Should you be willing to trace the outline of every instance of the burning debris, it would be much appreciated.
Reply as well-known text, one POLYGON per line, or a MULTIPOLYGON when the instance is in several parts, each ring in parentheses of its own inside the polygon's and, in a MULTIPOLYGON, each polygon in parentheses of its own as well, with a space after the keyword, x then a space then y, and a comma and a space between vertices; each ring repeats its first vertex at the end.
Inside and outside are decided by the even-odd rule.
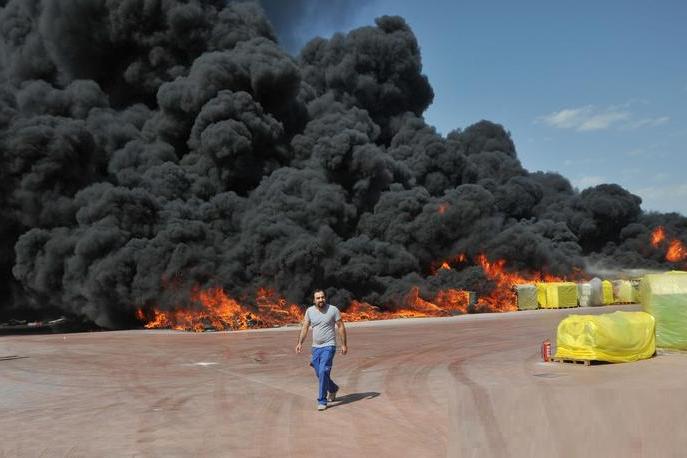
POLYGON ((579 192, 561 175, 523 169, 509 134, 501 125, 486 120, 442 136, 421 117, 434 98, 413 32, 401 17, 379 17, 373 26, 310 41, 295 58, 281 48, 270 23, 290 24, 270 2, 271 19, 257 3, 191 0, 158 2, 121 1, 9 0, 0 9, 0 180, 3 217, 0 223, 0 315, 55 313, 87 319, 105 328, 152 326, 229 329, 273 325, 294 320, 314 287, 325 287, 331 302, 341 306, 347 319, 449 314, 516 309, 512 285, 542 280, 582 278, 594 268, 667 268, 685 261, 684 235, 687 222, 681 215, 643 213, 640 199, 617 185, 601 185, 579 192), (665 241, 651 231, 665 227, 665 241))

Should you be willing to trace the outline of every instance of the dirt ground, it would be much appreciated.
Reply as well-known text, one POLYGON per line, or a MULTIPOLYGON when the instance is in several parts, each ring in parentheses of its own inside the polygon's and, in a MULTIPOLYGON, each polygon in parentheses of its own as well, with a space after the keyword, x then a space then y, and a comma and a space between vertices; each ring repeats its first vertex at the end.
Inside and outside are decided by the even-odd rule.
POLYGON ((260 457, 264 456, 427 457, 439 456, 482 457, 678 457, 687 454, 687 353, 662 353, 649 360, 626 364, 578 365, 540 362, 539 345, 547 337, 555 341, 556 324, 569 313, 605 313, 617 310, 637 310, 639 306, 612 306, 589 309, 548 310, 465 316, 440 319, 412 319, 348 324, 349 355, 335 357, 333 377, 341 386, 340 400, 321 413, 316 410, 315 376, 308 364, 308 353, 294 354, 298 330, 294 327, 259 331, 196 334, 167 331, 133 331, 0 337, 0 456, 198 456, 260 457))

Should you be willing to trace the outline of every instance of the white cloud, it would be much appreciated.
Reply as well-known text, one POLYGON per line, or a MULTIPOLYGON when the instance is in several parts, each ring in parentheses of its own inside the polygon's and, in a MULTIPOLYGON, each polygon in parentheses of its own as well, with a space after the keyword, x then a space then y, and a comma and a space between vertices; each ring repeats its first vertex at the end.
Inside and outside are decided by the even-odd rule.
POLYGON ((570 180, 574 186, 580 190, 608 182, 606 178, 602 176, 585 176, 570 180))
POLYGON ((655 127, 666 123, 670 121, 670 117, 666 116, 651 118, 647 118, 641 119, 632 123, 628 127, 631 129, 635 129, 643 127, 655 127))
POLYGON ((662 186, 650 186, 631 190, 631 192, 641 197, 643 201, 642 206, 643 210, 666 212, 678 212, 687 216, 687 184, 671 184, 662 186))
POLYGON ((565 109, 539 118, 539 120, 549 125, 559 128, 574 128, 579 126, 581 122, 580 120, 584 119, 592 109, 591 105, 586 107, 571 109, 565 109))
POLYGON ((622 111, 615 111, 617 112, 610 111, 610 112, 595 114, 582 122, 577 130, 581 131, 600 130, 608 129, 611 125, 630 118, 630 113, 622 111))
POLYGON ((577 131, 586 131, 605 130, 614 127, 622 129, 635 129, 643 127, 655 127, 668 122, 670 118, 666 116, 635 119, 634 114, 627 109, 634 102, 629 102, 620 106, 598 107, 591 105, 575 108, 567 108, 536 118, 535 122, 545 124, 556 128, 565 129, 573 129, 577 131))

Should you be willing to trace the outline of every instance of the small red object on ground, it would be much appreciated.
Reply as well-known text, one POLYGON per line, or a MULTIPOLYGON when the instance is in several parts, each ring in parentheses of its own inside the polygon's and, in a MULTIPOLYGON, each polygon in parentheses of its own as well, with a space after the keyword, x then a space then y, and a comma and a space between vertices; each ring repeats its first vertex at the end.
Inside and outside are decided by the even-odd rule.
POLYGON ((551 360, 551 343, 549 339, 545 339, 542 343, 541 348, 541 354, 543 361, 548 362, 551 360))

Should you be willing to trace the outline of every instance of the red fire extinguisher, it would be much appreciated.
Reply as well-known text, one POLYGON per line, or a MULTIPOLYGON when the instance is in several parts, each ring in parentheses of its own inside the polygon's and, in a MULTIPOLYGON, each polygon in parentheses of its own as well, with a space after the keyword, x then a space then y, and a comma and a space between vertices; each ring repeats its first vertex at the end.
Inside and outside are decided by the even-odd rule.
POLYGON ((549 339, 545 339, 542 343, 541 348, 541 355, 544 362, 549 362, 551 359, 551 343, 549 339))

